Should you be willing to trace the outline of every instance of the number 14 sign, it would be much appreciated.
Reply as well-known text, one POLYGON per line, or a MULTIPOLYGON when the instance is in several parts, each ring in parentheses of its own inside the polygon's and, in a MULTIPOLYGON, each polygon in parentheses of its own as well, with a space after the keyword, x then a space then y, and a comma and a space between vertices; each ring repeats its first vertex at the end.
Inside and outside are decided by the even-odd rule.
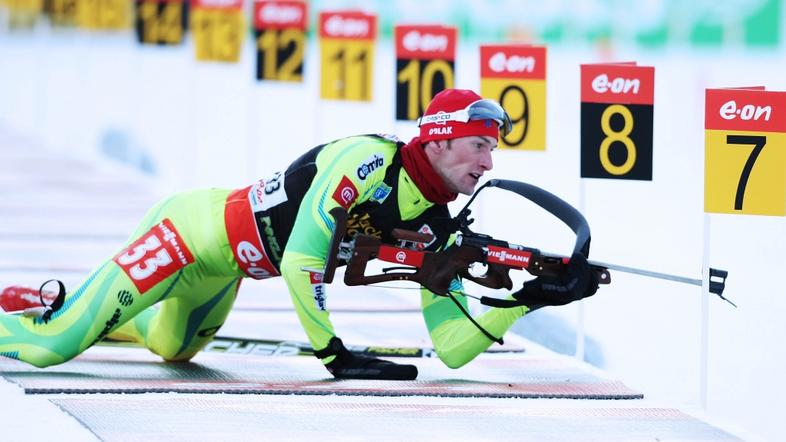
POLYGON ((765 91, 763 87, 738 89, 707 89, 705 103, 705 212, 739 214, 786 216, 786 92, 765 91))

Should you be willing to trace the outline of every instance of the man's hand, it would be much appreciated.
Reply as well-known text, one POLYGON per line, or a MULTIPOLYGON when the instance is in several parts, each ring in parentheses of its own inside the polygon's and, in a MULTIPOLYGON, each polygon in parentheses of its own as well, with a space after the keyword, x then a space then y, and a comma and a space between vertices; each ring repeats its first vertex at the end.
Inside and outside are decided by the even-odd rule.
POLYGON ((562 305, 591 296, 597 291, 599 282, 597 276, 588 263, 586 257, 580 253, 574 253, 567 266, 565 274, 558 277, 549 277, 541 276, 524 283, 522 289, 513 294, 513 297, 523 302, 531 311, 544 306, 557 306, 562 305))
POLYGON ((417 366, 400 364, 349 352, 338 337, 332 337, 326 348, 315 352, 316 356, 322 358, 335 355, 334 360, 325 365, 329 372, 337 379, 367 379, 390 380, 415 380, 418 373, 417 366))

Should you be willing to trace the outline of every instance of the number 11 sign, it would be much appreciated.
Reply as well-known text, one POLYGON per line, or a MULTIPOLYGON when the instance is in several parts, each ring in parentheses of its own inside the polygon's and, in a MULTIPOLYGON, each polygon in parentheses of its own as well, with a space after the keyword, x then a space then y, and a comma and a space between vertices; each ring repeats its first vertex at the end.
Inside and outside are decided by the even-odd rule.
POLYGON ((707 89, 705 103, 705 212, 736 214, 745 214, 786 216, 786 92, 765 91, 763 87, 737 89, 707 89))

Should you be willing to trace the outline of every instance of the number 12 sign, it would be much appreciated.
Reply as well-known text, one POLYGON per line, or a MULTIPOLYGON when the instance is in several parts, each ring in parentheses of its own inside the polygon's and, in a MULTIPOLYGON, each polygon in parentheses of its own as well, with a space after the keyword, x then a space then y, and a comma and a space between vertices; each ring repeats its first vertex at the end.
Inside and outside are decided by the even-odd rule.
POLYGON ((737 89, 707 89, 705 99, 705 212, 736 214, 745 214, 786 216, 786 92, 765 91, 763 87, 737 89))

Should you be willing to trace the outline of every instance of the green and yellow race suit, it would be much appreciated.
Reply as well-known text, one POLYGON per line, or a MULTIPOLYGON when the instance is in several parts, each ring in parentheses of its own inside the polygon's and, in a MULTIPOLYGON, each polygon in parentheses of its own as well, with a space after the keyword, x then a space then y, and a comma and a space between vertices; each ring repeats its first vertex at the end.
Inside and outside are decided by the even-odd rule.
MULTIPOLYGON (((447 245, 451 234, 444 227, 450 215, 446 206, 428 202, 401 165, 399 150, 403 144, 387 136, 367 135, 341 139, 310 150, 283 171, 240 190, 211 189, 182 192, 163 201, 150 210, 123 248, 114 256, 96 268, 80 286, 66 296, 65 304, 47 320, 0 314, 0 354, 42 367, 67 361, 104 337, 141 342, 167 360, 188 360, 209 342, 229 314, 242 277, 261 279, 284 276, 298 316, 314 349, 324 349, 335 333, 329 318, 329 297, 321 279, 334 223, 329 210, 340 206, 348 210, 346 240, 359 233, 376 236, 385 242, 394 242, 390 232, 396 227, 429 233, 435 238, 424 250, 439 250, 447 245)), ((449 367, 462 366, 494 343, 473 324, 450 299, 422 290, 421 296, 423 315, 438 357, 449 367)), ((475 320, 494 336, 502 336, 526 311, 526 306, 507 309, 490 309, 475 320)), ((466 307, 466 299, 459 295, 459 301, 466 307)))

